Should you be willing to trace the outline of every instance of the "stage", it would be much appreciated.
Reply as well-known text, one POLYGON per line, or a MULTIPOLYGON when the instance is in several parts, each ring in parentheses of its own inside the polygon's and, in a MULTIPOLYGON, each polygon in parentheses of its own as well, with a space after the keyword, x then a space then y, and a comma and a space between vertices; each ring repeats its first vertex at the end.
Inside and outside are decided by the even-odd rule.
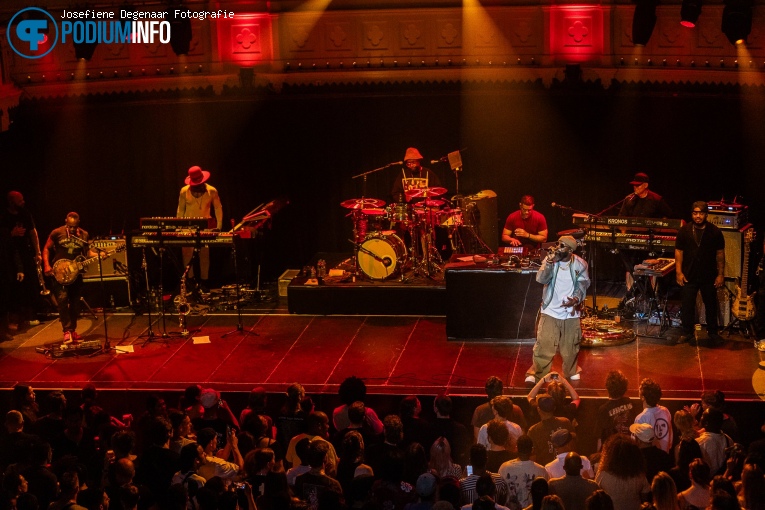
MULTIPOLYGON (((230 312, 188 317, 189 330, 199 330, 190 336, 161 338, 162 324, 155 321, 152 331, 161 336, 147 343, 144 337, 148 326, 147 316, 124 312, 107 314, 107 329, 111 345, 118 350, 87 357, 91 350, 54 359, 36 350, 61 339, 60 323, 54 318, 18 334, 12 340, 0 344, 0 387, 7 389, 18 383, 31 383, 34 387, 76 389, 91 381, 99 388, 121 390, 179 390, 194 382, 224 391, 245 392, 260 384, 270 392, 281 393, 292 382, 299 381, 313 394, 335 394, 340 381, 353 374, 366 379, 370 394, 393 395, 415 394, 434 395, 443 391, 453 395, 483 396, 486 377, 496 375, 504 380, 507 393, 514 396, 526 395, 525 373, 531 362, 533 345, 527 342, 447 341, 445 316, 322 316, 287 314, 284 299, 242 313, 242 331, 223 338, 224 333, 237 329, 237 314, 230 312), (207 337, 210 343, 195 343, 198 337, 207 337)), ((765 371, 758 368, 759 356, 751 341, 734 332, 721 347, 713 348, 674 343, 678 330, 670 330, 660 339, 638 335, 634 342, 618 346, 585 348, 580 352, 581 380, 573 384, 583 397, 605 398, 603 383, 607 370, 621 369, 630 380, 630 396, 636 396, 637 383, 646 376, 654 379, 662 386, 664 399, 696 399, 702 390, 721 389, 729 400, 757 401, 765 397, 765 371)), ((77 329, 87 340, 104 340, 103 321, 99 312, 98 318, 84 317, 77 329)), ((176 315, 167 315, 166 328, 171 335, 181 332, 176 315)), ((643 325, 637 332, 650 335, 655 328, 643 325)))

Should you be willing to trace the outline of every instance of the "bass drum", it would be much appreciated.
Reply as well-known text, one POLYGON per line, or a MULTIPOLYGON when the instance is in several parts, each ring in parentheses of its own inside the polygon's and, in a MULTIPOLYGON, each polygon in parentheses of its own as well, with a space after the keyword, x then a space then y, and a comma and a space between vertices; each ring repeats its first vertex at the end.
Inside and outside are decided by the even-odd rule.
POLYGON ((392 231, 370 233, 360 247, 357 255, 359 267, 364 274, 373 280, 383 280, 393 276, 400 271, 407 257, 407 251, 404 242, 392 231))

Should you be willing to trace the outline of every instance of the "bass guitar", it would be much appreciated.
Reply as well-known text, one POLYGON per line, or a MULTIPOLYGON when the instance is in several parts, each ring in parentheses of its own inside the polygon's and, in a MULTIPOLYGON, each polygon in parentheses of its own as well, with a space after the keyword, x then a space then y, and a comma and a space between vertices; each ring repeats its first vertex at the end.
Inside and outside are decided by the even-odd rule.
POLYGON ((750 245, 755 237, 755 232, 753 228, 749 228, 746 233, 744 239, 744 255, 742 273, 740 281, 737 287, 732 312, 735 318, 741 321, 749 321, 753 319, 755 315, 754 294, 748 296, 748 280, 750 249, 750 245))
MULTIPOLYGON (((82 270, 90 264, 98 260, 99 256, 87 258, 80 256, 72 260, 68 259, 60 259, 53 264, 52 271, 53 276, 58 283, 62 285, 70 285, 76 280, 82 270)), ((121 244, 115 249, 106 251, 106 256, 101 259, 103 260, 118 252, 125 250, 127 245, 121 244)))

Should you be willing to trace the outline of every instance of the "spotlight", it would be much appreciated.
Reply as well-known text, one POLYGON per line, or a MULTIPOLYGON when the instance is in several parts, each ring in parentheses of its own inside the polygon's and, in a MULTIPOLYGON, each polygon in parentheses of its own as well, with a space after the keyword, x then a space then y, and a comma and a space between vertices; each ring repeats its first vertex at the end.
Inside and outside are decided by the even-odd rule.
POLYGON ((680 13, 681 15, 680 25, 690 28, 695 27, 701 12, 702 4, 702 0, 683 0, 680 13))
POLYGON ((192 37, 190 9, 180 10, 178 18, 174 15, 176 10, 172 6, 167 12, 167 19, 169 20, 171 29, 170 36, 170 44, 174 52, 178 56, 188 54, 192 37))
POLYGON ((656 24, 657 19, 656 12, 657 0, 636 0, 636 5, 633 17, 632 32, 632 38, 634 46, 645 46, 649 41, 656 24))
POLYGON ((726 4, 723 11, 721 29, 731 43, 731 44, 736 45, 744 44, 751 31, 752 23, 752 4, 751 0, 726 0, 726 4))

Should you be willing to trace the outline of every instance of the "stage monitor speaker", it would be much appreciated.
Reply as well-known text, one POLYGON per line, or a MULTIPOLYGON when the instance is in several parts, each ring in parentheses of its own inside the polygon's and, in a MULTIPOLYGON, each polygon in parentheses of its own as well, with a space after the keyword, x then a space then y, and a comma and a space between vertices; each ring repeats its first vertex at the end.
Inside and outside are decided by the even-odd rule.
POLYGON ((82 295, 89 305, 93 308, 119 308, 131 306, 131 301, 129 281, 126 277, 104 277, 104 291, 102 294, 101 282, 99 278, 92 278, 84 280, 82 295))
POLYGON ((465 197, 463 207, 463 218, 466 225, 473 226, 481 240, 490 248, 493 253, 497 253, 499 239, 497 221, 497 196, 493 191, 485 190, 473 195, 465 197))
MULTIPOLYGON (((102 261, 103 271, 103 276, 111 278, 116 277, 128 277, 128 264, 127 251, 123 250, 115 253, 108 258, 102 261)), ((111 239, 105 239, 95 240, 91 242, 92 246, 103 250, 112 251, 125 244, 125 238, 113 238, 111 239)), ((87 279, 99 279, 99 270, 98 261, 95 261, 87 266, 82 278, 87 279)))
POLYGON ((738 229, 721 229, 725 240, 725 255, 726 256, 724 277, 728 278, 740 278, 742 274, 744 251, 744 241, 747 231, 752 228, 752 224, 748 224, 738 229))

